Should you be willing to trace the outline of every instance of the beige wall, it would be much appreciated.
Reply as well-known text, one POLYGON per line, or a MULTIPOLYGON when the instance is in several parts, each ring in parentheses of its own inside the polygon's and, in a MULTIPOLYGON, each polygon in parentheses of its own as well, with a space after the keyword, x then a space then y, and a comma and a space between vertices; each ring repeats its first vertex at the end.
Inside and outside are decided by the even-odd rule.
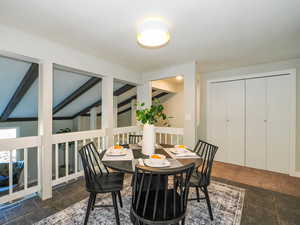
POLYGON ((182 88, 181 91, 178 92, 173 94, 169 94, 161 98, 162 103, 164 107, 164 111, 168 117, 174 117, 170 119, 168 119, 168 123, 172 126, 171 127, 183 128, 184 126, 184 109, 183 105, 184 99, 184 92, 182 88))
POLYGON ((224 78, 240 76, 255 73, 259 73, 277 71, 289 69, 296 69, 298 73, 296 80, 296 93, 297 97, 296 102, 296 160, 295 158, 296 166, 296 170, 300 172, 300 71, 300 58, 286 61, 275 62, 277 63, 260 64, 246 67, 237 68, 229 70, 207 73, 202 73, 201 76, 200 113, 200 120, 198 138, 206 138, 206 102, 207 94, 206 86, 207 80, 212 79, 224 78))

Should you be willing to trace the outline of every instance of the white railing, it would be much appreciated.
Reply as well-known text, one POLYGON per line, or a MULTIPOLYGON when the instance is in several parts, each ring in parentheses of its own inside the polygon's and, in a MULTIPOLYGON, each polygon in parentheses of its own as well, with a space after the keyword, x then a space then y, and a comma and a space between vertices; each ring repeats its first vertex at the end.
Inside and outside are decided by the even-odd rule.
POLYGON ((113 143, 116 144, 129 144, 129 135, 141 134, 142 132, 141 127, 139 126, 129 126, 131 127, 126 127, 114 128, 113 131, 113 143))
MULTIPOLYGON (((9 184, 6 192, 0 192, 0 203, 5 203, 40 191, 41 183, 40 175, 41 173, 40 159, 41 137, 37 136, 35 137, 28 137, 12 139, 4 139, 0 140, 0 152, 8 152, 7 162, 8 166, 9 184), (19 160, 24 162, 24 167, 18 183, 15 181, 14 174, 14 160, 19 160), (17 150, 18 154, 14 154, 17 150)), ((106 129, 98 130, 58 134, 52 135, 52 175, 52 186, 60 184, 79 177, 83 176, 83 172, 80 157, 77 151, 88 142, 93 141, 95 144, 99 152, 107 148, 108 138, 106 129)), ((183 128, 157 127, 155 128, 157 144, 183 144, 183 128)), ((132 126, 128 127, 114 128, 112 132, 114 143, 125 144, 129 144, 129 135, 134 134, 142 134, 142 130, 140 126, 132 126)))
POLYGON ((183 128, 164 127, 155 127, 156 137, 156 142, 159 144, 182 144, 183 142, 183 128))
POLYGON ((53 179, 52 186, 57 185, 83 175, 83 171, 82 169, 81 162, 78 151, 83 146, 89 142, 93 141, 95 144, 99 152, 107 148, 107 139, 104 128, 101 130, 86 131, 80 132, 68 133, 60 134, 56 134, 52 136, 53 151, 53 175, 52 174, 53 179))
POLYGON ((40 191, 40 154, 41 138, 36 136, 34 137, 28 137, 8 139, 0 139, 0 147, 1 145, 0 153, 8 152, 8 162, 2 162, 1 165, 3 167, 1 172, 4 173, 5 169, 8 163, 8 177, 9 181, 7 187, 0 187, 3 189, 0 193, 0 203, 6 203, 33 193, 40 191), (23 160, 23 164, 17 168, 13 166, 18 163, 22 162, 23 160), (7 191, 4 189, 7 188, 7 191))

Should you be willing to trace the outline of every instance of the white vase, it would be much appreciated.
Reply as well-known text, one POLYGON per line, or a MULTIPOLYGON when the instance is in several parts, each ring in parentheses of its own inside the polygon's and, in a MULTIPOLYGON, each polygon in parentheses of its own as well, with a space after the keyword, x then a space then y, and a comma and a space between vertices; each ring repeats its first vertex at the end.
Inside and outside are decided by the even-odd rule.
POLYGON ((150 155, 154 153, 155 151, 155 129, 154 125, 146 124, 145 124, 143 128, 143 140, 142 149, 142 153, 146 155, 150 155))

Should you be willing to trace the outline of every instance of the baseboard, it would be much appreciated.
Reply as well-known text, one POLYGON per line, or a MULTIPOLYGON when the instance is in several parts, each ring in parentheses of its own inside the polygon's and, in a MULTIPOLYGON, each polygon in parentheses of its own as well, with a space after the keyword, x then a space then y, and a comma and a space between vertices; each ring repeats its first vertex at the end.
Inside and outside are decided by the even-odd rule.
POLYGON ((300 179, 300 171, 295 171, 291 173, 288 175, 295 177, 299 177, 300 179))

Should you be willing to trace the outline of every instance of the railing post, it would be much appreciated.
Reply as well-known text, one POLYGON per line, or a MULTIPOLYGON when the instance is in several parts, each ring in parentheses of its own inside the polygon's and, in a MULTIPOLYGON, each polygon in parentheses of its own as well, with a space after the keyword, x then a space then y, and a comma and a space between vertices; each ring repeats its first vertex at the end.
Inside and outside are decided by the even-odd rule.
POLYGON ((39 64, 39 100, 38 109, 39 107, 38 118, 39 134, 41 137, 41 152, 39 160, 40 160, 40 175, 39 179, 41 189, 39 194, 43 201, 44 200, 52 197, 52 115, 53 93, 53 66, 52 62, 46 61, 39 64))
POLYGON ((150 107, 152 103, 152 88, 151 81, 148 81, 142 84, 137 86, 137 100, 139 104, 143 102, 145 103, 145 107, 150 107))
POLYGON ((196 73, 195 66, 194 66, 185 74, 184 75, 184 108, 185 112, 184 119, 184 134, 183 141, 184 139, 184 144, 192 148, 195 146, 196 140, 196 128, 197 124, 196 117, 196 86, 197 82, 196 77, 196 73))
POLYGON ((111 77, 104 77, 102 81, 102 114, 101 119, 102 129, 106 129, 107 137, 108 137, 107 141, 108 146, 114 145, 113 144, 113 140, 112 129, 114 126, 114 122, 113 103, 113 78, 111 77))
POLYGON ((136 126, 137 122, 136 117, 136 107, 137 109, 136 103, 137 103, 136 99, 132 99, 131 102, 131 126, 136 126))
POLYGON ((113 127, 116 128, 118 127, 118 100, 117 102, 118 98, 119 97, 115 96, 113 98, 113 113, 114 119, 113 117, 114 122, 113 127))
POLYGON ((90 130, 94 130, 97 129, 97 109, 98 108, 94 107, 90 110, 90 130))

